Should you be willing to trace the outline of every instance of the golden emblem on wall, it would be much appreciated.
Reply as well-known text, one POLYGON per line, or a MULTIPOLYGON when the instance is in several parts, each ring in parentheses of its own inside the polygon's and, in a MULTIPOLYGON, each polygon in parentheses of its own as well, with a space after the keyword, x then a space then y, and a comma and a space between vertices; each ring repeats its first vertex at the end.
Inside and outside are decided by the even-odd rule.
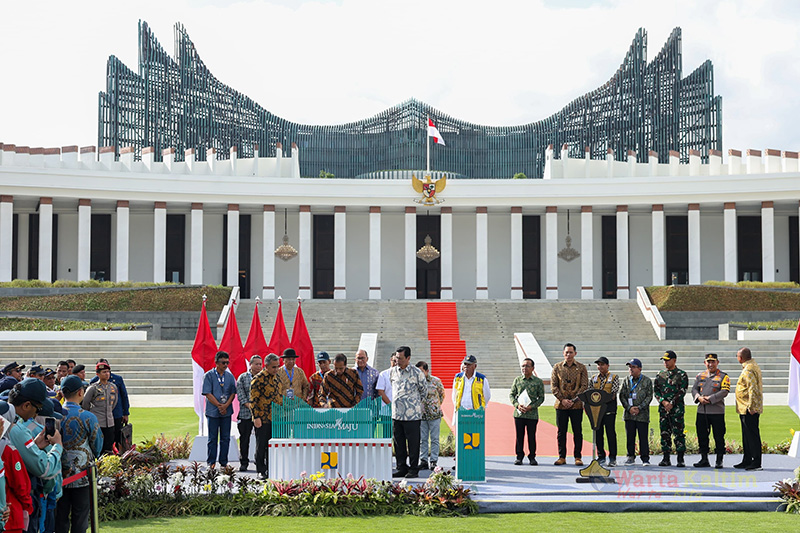
POLYGON ((415 199, 414 202, 428 206, 439 204, 444 201, 437 198, 436 194, 443 191, 446 185, 446 175, 443 175, 439 180, 432 181, 430 175, 425 176, 425 180, 424 181, 417 178, 412 173, 412 185, 415 191, 422 194, 422 198, 415 199))

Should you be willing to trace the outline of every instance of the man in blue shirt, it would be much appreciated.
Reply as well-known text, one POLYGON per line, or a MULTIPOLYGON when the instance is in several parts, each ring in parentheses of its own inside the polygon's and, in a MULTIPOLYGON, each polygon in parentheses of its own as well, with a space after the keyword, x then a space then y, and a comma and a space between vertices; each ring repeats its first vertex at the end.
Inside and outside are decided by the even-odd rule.
POLYGON ((368 365, 368 355, 366 350, 361 349, 356 352, 356 366, 355 368, 361 381, 363 392, 362 398, 369 399, 373 399, 378 397, 376 386, 379 374, 377 370, 368 365))
MULTIPOLYGON (((118 401, 112 411, 114 420, 114 442, 118 445, 118 449, 122 454, 121 441, 122 426, 128 424, 129 418, 129 411, 130 405, 127 390, 123 378, 119 375, 111 372, 109 381, 117 386, 118 396, 118 401)), ((110 365, 109 361, 104 358, 100 358, 97 363, 105 363, 110 365)), ((90 384, 99 380, 98 375, 91 379, 90 384)))
MULTIPOLYGON (((61 388, 66 401, 64 405, 65 415, 60 425, 64 436, 63 444, 62 471, 64 476, 69 477, 83 472, 102 452, 103 439, 98 420, 95 415, 81 408, 84 392, 81 379, 76 376, 68 376, 62 380, 61 388)), ((56 533, 69 531, 82 533, 87 530, 90 511, 90 487, 88 477, 84 477, 64 486, 62 496, 58 501, 56 511, 56 533)))
POLYGON ((219 461, 221 466, 226 466, 228 462, 228 452, 229 448, 232 410, 231 405, 236 393, 236 381, 232 373, 227 370, 229 363, 229 354, 223 351, 218 351, 215 356, 216 368, 207 372, 204 377, 202 393, 207 399, 205 412, 208 426, 208 443, 207 464, 213 469, 217 460, 217 441, 219 438, 219 461))

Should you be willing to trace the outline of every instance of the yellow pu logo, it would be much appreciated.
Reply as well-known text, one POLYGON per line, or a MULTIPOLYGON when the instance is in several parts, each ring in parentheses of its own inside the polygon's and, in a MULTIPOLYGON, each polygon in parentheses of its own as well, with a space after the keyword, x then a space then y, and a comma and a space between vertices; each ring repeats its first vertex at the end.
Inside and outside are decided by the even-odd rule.
POLYGON ((480 433, 464 433, 463 438, 464 450, 480 449, 480 433))
POLYGON ((321 452, 321 469, 338 469, 338 452, 321 452))

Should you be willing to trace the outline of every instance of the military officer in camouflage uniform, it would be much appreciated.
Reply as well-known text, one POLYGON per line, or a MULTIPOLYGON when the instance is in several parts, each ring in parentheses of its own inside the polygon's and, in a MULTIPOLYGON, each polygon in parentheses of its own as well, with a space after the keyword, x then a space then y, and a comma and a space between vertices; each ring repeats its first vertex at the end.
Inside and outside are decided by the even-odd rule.
POLYGON ((654 381, 654 394, 659 402, 658 407, 663 458, 658 466, 671 466, 670 455, 673 438, 677 457, 677 467, 684 467, 685 442, 684 425, 684 416, 685 412, 684 397, 688 387, 688 376, 684 371, 677 368, 677 354, 671 350, 667 350, 661 358, 664 362, 665 369, 658 374, 654 381))

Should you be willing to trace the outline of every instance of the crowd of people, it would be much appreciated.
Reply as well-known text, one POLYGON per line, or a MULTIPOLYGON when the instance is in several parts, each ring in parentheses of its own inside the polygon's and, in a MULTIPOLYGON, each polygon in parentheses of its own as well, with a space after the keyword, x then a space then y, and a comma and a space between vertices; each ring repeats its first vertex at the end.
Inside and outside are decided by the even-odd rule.
MULTIPOLYGON (((269 476, 267 447, 272 435, 271 404, 282 404, 284 398, 299 398, 316 408, 350 408, 365 398, 378 398, 391 408, 396 465, 394 477, 418 478, 420 470, 436 468, 439 455, 439 435, 445 391, 442 381, 430 373, 427 361, 411 364, 411 348, 402 345, 391 355, 389 368, 380 372, 368 365, 368 353, 358 350, 353 368, 348 367, 348 357, 341 352, 332 359, 325 351, 315 357, 319 370, 308 377, 295 363, 298 355, 290 348, 281 355, 253 356, 248 370, 235 381, 226 369, 230 360, 225 352, 216 353, 217 367, 205 375, 203 392, 208 399, 206 411, 210 431, 207 464, 226 464, 231 421, 230 405, 235 394, 239 400, 240 471, 249 469, 248 454, 252 432, 256 438, 255 470, 262 479, 269 476)), ((650 465, 649 432, 651 402, 655 397, 658 407, 662 467, 672 466, 673 451, 677 467, 685 467, 685 396, 688 390, 698 407, 695 422, 701 455, 694 468, 710 467, 710 436, 714 436, 715 468, 722 468, 725 451, 725 399, 730 391, 730 376, 719 369, 719 355, 710 352, 704 356, 706 370, 697 375, 690 389, 688 375, 677 366, 677 353, 668 349, 661 358, 665 367, 651 379, 642 372, 642 362, 637 357, 627 362, 628 376, 611 373, 607 357, 599 357, 594 363, 598 371, 590 377, 586 366, 576 360, 577 348, 570 342, 563 347, 563 360, 552 367, 551 392, 555 398, 558 456, 555 465, 567 465, 567 435, 571 425, 574 465, 582 466, 584 405, 578 396, 588 390, 603 390, 609 395, 604 414, 597 424, 597 462, 616 467, 618 449, 616 427, 618 409, 622 409, 626 439, 625 465, 635 465, 637 438, 642 465, 650 465)), ((521 374, 512 382, 508 398, 514 407, 515 465, 523 465, 527 438, 529 464, 536 466, 536 436, 540 407, 545 401, 544 383, 535 375, 534 360, 527 358, 520 363, 521 374)), ((763 398, 761 373, 748 348, 741 348, 736 357, 743 368, 734 394, 743 432, 744 458, 735 468, 761 470, 759 422, 763 398)), ((483 409, 492 398, 488 378, 476 370, 478 361, 474 355, 467 355, 452 383, 453 409, 483 409)))
POLYGON ((123 443, 123 426, 128 423, 129 401, 123 378, 112 372, 107 359, 100 359, 95 366, 95 375, 90 382, 86 382, 86 367, 72 360, 60 361, 54 370, 32 362, 29 369, 15 361, 5 365, 0 383, 0 507, 0 529, 9 532, 48 533, 83 533, 88 529, 90 510, 90 486, 88 470, 102 454, 121 450, 123 443))
MULTIPOLYGON (((577 348, 568 342, 563 349, 564 360, 554 365, 551 376, 551 387, 555 401, 558 450, 559 456, 554 465, 566 465, 568 426, 572 426, 574 463, 582 466, 582 439, 583 405, 578 395, 586 390, 603 390, 608 393, 605 413, 597 425, 597 454, 599 463, 617 467, 617 447, 616 420, 619 405, 622 409, 626 438, 626 465, 636 464, 636 439, 639 443, 639 455, 642 465, 650 466, 649 432, 651 403, 654 397, 657 401, 662 460, 657 464, 662 467, 672 466, 671 456, 674 450, 677 468, 685 467, 685 397, 688 391, 697 406, 695 422, 701 460, 692 465, 697 468, 710 467, 710 435, 714 436, 715 468, 724 468, 725 442, 725 399, 730 392, 730 377, 719 368, 719 356, 713 352, 704 355, 705 370, 696 375, 691 390, 686 372, 677 367, 677 353, 668 349, 661 358, 665 367, 652 378, 644 375, 641 359, 634 358, 627 362, 628 375, 624 377, 609 371, 609 359, 600 356, 595 362, 598 371, 590 379, 586 366, 576 360, 577 348)), ((749 348, 743 347, 736 354, 741 371, 735 390, 735 407, 739 415, 743 438, 743 460, 733 468, 761 471, 761 442, 758 419, 763 411, 763 392, 761 371, 749 348)), ((535 465, 537 409, 544 401, 544 392, 541 380, 532 374, 533 360, 525 359, 521 365, 522 376, 516 378, 510 392, 510 399, 515 407, 516 439, 516 465, 522 465, 524 437, 527 431, 530 464, 535 465)))

